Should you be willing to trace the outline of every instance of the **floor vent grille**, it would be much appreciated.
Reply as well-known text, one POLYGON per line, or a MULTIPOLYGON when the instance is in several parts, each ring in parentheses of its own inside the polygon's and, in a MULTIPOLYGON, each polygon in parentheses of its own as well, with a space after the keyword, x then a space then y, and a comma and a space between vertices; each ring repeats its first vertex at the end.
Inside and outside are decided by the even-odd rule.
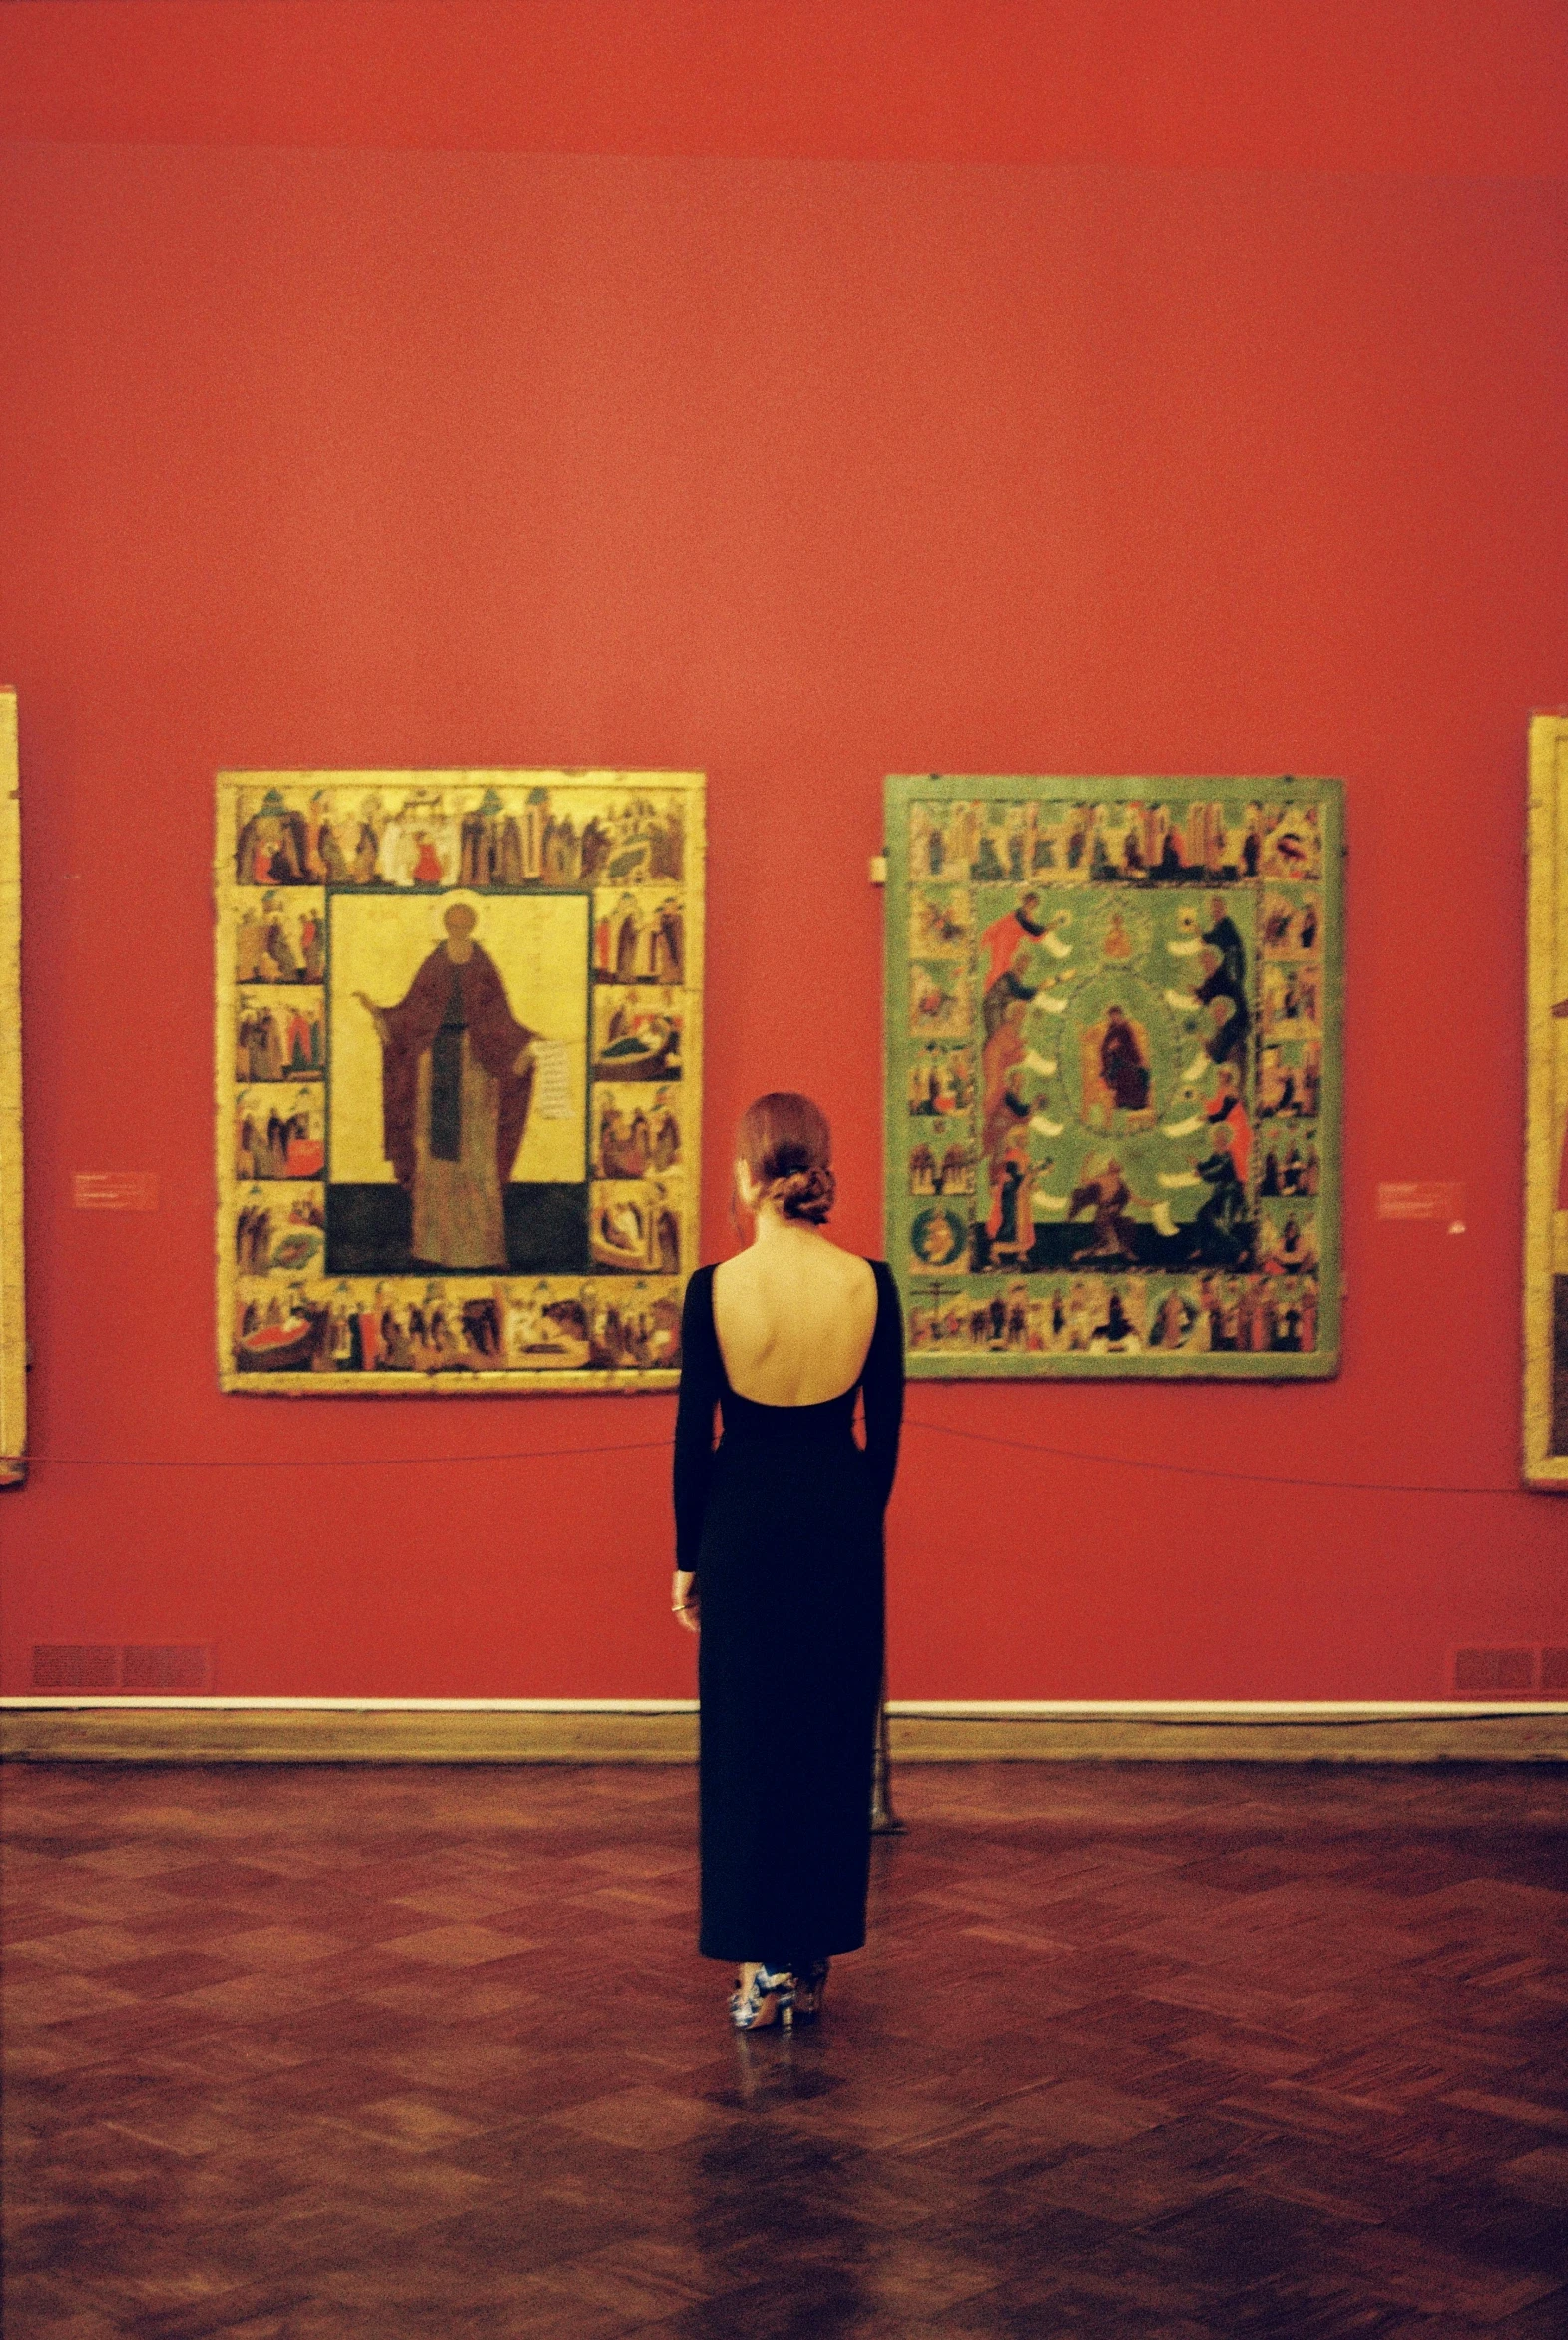
POLYGON ((33 1646, 32 1687, 45 1692, 111 1692, 150 1694, 209 1691, 212 1686, 212 1654, 210 1645, 162 1645, 58 1644, 33 1646))
POLYGON ((1452 1683, 1455 1694, 1465 1697, 1528 1696, 1537 1690, 1537 1651, 1532 1647, 1464 1647, 1454 1651, 1452 1683))

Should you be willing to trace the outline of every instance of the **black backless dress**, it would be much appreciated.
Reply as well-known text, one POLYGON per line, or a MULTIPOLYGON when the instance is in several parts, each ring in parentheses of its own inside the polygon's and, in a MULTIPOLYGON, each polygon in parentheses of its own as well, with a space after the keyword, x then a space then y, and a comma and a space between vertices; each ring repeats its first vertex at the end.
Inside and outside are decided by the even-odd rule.
POLYGON ((896 1287, 885 1263, 873 1262, 878 1306, 871 1342, 857 1382, 831 1401, 779 1408, 742 1398, 728 1383, 714 1328, 711 1266, 693 1274, 686 1297, 674 1473, 678 1566, 697 1572, 701 1609, 700 1688, 701 1952, 711 1957, 794 1968, 864 1944, 874 1732, 883 1663, 883 1516, 896 1468, 903 1389, 902 1327, 896 1287), (865 1443, 853 1436, 856 1395, 863 1390, 865 1443), (723 1439, 713 1446, 715 1408, 722 1414, 723 1439))

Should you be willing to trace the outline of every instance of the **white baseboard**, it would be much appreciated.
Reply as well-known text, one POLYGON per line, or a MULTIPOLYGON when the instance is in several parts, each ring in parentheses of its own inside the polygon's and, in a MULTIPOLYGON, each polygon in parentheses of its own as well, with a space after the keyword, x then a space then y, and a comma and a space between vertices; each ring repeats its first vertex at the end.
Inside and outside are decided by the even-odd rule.
MULTIPOLYGON (((694 1700, 538 1699, 495 1700, 39 1693, 0 1697, 0 1752, 16 1759, 42 1761, 320 1763, 692 1763, 697 1750, 697 1708, 694 1700)), ((1568 1701, 895 1701, 889 1703, 889 1739, 894 1760, 907 1763, 988 1761, 1568 1762, 1568 1701)))
MULTIPOLYGON (((1285 1721, 1471 1718, 1507 1714, 1568 1715, 1568 1701, 1524 1697, 1510 1700, 1389 1701, 1228 1700, 888 1700, 888 1716, 986 1720, 1091 1718, 1190 1721, 1285 1721)), ((103 1709, 386 1713, 696 1714, 696 1699, 589 1697, 482 1699, 355 1696, 224 1695, 188 1693, 31 1692, 0 1695, 0 1710, 103 1709)))

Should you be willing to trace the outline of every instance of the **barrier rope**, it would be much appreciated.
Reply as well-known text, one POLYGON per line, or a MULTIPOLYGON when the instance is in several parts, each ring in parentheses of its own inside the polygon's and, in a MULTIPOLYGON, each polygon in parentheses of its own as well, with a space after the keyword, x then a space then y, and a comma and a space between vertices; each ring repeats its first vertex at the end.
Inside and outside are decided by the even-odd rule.
POLYGON ((1331 1491, 1507 1497, 1526 1492, 1522 1486, 1479 1486, 1470 1484, 1342 1479, 1244 1471, 1133 1457, 1098 1454, 910 1418, 905 1425, 942 1435, 1005 1448, 1014 1448, 1064 1461, 1211 1480, 1331 1491))
MULTIPOLYGON (((1330 1478, 1241 1470, 1080 1450, 906 1416, 903 1428, 1044 1457, 1054 1461, 1211 1481, 1310 1490, 1475 1497, 1503 1499, 1526 1494, 1524 1487, 1330 1478)), ((78 1457, 40 1453, 27 1458, 29 1469, 56 1467, 157 1470, 272 1470, 440 1467, 669 1451, 674 1439, 669 1438, 451 1455, 307 1457, 280 1462, 273 1459, 78 1457)))

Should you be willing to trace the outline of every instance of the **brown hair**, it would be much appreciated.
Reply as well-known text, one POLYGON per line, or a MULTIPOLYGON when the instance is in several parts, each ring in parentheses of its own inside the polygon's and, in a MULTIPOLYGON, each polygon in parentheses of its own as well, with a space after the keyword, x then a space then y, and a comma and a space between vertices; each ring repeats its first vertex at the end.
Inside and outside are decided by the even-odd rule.
POLYGON ((820 1225, 827 1217, 835 1200, 836 1182, 830 1167, 831 1133, 826 1117, 811 1099, 795 1092, 771 1092, 755 1100, 742 1117, 737 1138, 737 1154, 762 1189, 760 1200, 776 1203, 784 1217, 820 1225))

